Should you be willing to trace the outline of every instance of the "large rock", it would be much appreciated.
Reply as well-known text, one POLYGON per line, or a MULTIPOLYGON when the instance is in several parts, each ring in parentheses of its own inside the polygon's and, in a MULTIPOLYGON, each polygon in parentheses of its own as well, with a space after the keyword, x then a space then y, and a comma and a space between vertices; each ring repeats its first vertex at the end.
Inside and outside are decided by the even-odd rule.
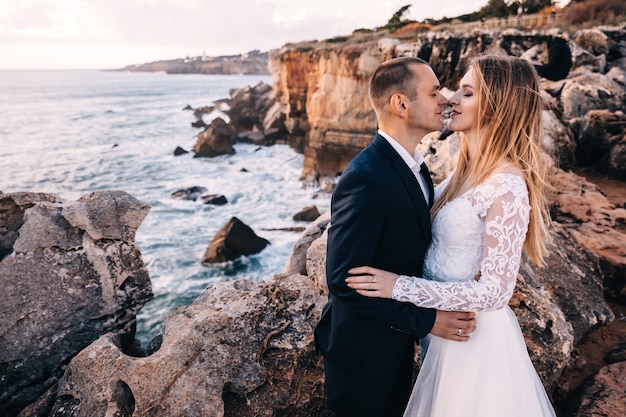
POLYGON ((255 254, 261 252, 270 242, 263 238, 256 235, 252 229, 235 217, 232 217, 216 234, 210 243, 201 259, 201 263, 207 263, 207 264, 224 262, 235 259, 241 256, 245 256, 255 254))
POLYGON ((575 417, 604 416, 622 416, 626 415, 626 392, 624 388, 626 377, 626 361, 614 363, 603 368, 592 378, 584 384, 579 401, 571 415, 575 417))
POLYGON ((233 128, 222 119, 218 117, 212 121, 210 125, 201 133, 197 137, 196 143, 194 146, 195 157, 213 157, 226 154, 235 154, 233 146, 237 140, 237 135, 233 128))
POLYGON ((178 309, 165 320, 162 346, 158 351, 146 358, 132 358, 121 352, 114 337, 110 335, 103 336, 73 359, 60 383, 52 415, 57 417, 126 416, 150 415, 154 417, 221 416, 255 417, 285 415, 297 417, 330 416, 324 405, 322 358, 314 352, 313 331, 325 300, 304 275, 277 275, 269 282, 254 283, 244 280, 216 284, 209 288, 190 306, 178 309))
POLYGON ((311 205, 304 208, 297 213, 293 216, 293 220, 298 221, 302 221, 311 222, 317 219, 320 215, 319 211, 315 205, 311 205))
POLYGON ((610 38, 603 32, 595 28, 583 29, 575 33, 574 40, 579 46, 595 55, 608 54, 610 47, 610 38))
POLYGON ((454 169, 460 148, 460 138, 453 132, 442 140, 440 140, 441 135, 437 132, 434 132, 424 137, 417 147, 424 157, 426 163, 429 168, 434 183, 437 184, 444 180, 454 169))
POLYGON ((626 222, 626 209, 617 207, 610 203, 602 192, 595 185, 572 173, 555 170, 550 174, 550 181, 553 188, 548 198, 551 203, 551 211, 553 219, 559 222, 568 229, 574 240, 572 248, 566 247, 571 252, 576 248, 583 248, 598 258, 601 274, 604 278, 603 287, 608 296, 626 304, 626 236, 626 231, 623 226, 626 222))
POLYGON ((231 90, 229 102, 229 108, 226 112, 230 118, 230 124, 237 132, 250 131, 264 131, 273 128, 284 131, 284 115, 277 111, 279 108, 272 92, 272 86, 260 82, 252 87, 248 86, 237 90, 231 90))
POLYGON ((582 166, 594 166, 596 171, 610 174, 614 178, 626 179, 626 159, 623 150, 626 134, 626 116, 621 110, 613 111, 604 109, 588 111, 578 130, 576 154, 576 161, 582 166))
POLYGON ((606 109, 612 111, 626 108, 626 89, 604 74, 588 72, 585 72, 569 78, 564 84, 560 99, 562 104, 563 116, 566 120, 584 116, 591 110, 606 109))
POLYGON ((543 132, 542 135, 542 144, 545 152, 549 154, 555 164, 563 169, 569 169, 575 166, 576 162, 576 143, 573 138, 573 134, 571 128, 560 121, 553 110, 543 110, 542 115, 543 132))
POLYGON ((308 275, 311 279, 311 275, 308 270, 307 265, 307 253, 311 245, 316 241, 320 239, 328 226, 330 221, 330 211, 326 211, 308 226, 302 233, 299 239, 294 243, 291 255, 283 271, 284 274, 297 274, 308 275))
POLYGON ((57 196, 29 193, 10 193, 0 195, 0 230, 4 230, 2 242, 3 258, 0 264, 0 394, 0 414, 11 416, 41 395, 61 377, 68 360, 104 333, 133 336, 137 313, 152 296, 150 281, 134 239, 136 231, 148 212, 149 206, 120 191, 103 191, 86 194, 75 202, 63 202, 57 196))

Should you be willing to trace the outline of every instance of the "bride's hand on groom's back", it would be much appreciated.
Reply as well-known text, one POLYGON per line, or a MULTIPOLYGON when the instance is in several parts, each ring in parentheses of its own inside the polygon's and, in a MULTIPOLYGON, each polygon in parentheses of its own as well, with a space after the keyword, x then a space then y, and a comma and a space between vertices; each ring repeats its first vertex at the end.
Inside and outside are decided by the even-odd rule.
POLYGON ((361 295, 369 297, 392 298, 393 287, 399 275, 393 273, 372 267, 365 266, 352 268, 347 272, 352 275, 345 280, 349 288, 355 289, 361 295))

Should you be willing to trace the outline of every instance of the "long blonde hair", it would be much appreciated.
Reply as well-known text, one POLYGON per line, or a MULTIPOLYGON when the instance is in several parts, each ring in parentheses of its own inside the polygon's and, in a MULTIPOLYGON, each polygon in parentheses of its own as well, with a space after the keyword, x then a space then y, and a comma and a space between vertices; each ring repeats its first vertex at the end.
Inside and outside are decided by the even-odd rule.
POLYGON ((469 67, 474 69, 474 76, 476 84, 477 104, 476 115, 472 128, 472 139, 478 147, 480 157, 471 160, 467 138, 460 132, 461 146, 457 167, 447 187, 435 204, 431 212, 433 218, 445 204, 458 196, 463 188, 472 188, 484 182, 497 168, 502 162, 508 162, 520 170, 527 185, 531 210, 528 230, 524 244, 524 250, 537 265, 542 265, 546 250, 546 241, 548 234, 549 212, 545 200, 544 191, 548 166, 542 155, 541 128, 541 117, 543 104, 539 91, 537 74, 530 63, 519 58, 497 55, 486 55, 473 59, 469 67))

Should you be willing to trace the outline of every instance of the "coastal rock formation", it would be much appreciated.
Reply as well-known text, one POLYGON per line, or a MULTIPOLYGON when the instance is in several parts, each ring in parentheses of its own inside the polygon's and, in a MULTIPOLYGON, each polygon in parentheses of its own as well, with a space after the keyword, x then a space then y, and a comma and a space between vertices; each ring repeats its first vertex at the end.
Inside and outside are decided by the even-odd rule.
POLYGON ((269 282, 255 283, 243 280, 215 284, 204 292, 192 305, 176 310, 165 321, 161 348, 148 358, 134 358, 124 355, 118 347, 118 341, 111 335, 103 336, 73 359, 59 385, 57 398, 51 414, 58 417, 90 417, 96 415, 149 416, 275 416, 278 409, 283 415, 300 416, 331 416, 324 409, 322 358, 314 352, 312 333, 325 299, 308 281, 306 276, 296 275, 277 275, 269 282))
POLYGON ((146 302, 152 298, 151 285, 138 248, 134 244, 135 232, 147 214, 150 207, 119 190, 88 193, 75 202, 65 202, 55 195, 28 193, 9 193, 0 195, 0 222, 2 258, 0 262, 0 383, 0 414, 10 416, 38 398, 62 376, 67 362, 76 354, 103 334, 111 332, 123 338, 125 345, 132 344, 137 313, 146 302))
POLYGON ((593 166, 603 172, 608 172, 611 177, 626 180, 626 138, 624 134, 624 128, 626 124, 626 116, 622 110, 612 111, 608 109, 590 110, 577 128, 578 133, 576 139, 577 145, 576 160, 583 166, 593 166))
POLYGON ((213 157, 225 154, 234 154, 235 150, 233 147, 237 140, 237 135, 233 128, 221 118, 217 118, 212 121, 210 125, 206 127, 204 131, 197 136, 196 144, 194 146, 195 157, 213 157))
MULTIPOLYGON (((454 90, 471 57, 494 48, 512 55, 521 56, 534 47, 536 54, 526 54, 528 58, 541 56, 554 32, 528 34, 516 29, 501 31, 476 30, 471 33, 431 32, 420 34, 410 41, 386 38, 365 42, 352 41, 313 44, 307 43, 291 45, 270 52, 270 67, 274 80, 273 87, 290 134, 290 142, 294 147, 303 149, 304 157, 303 180, 314 182, 326 177, 333 178, 341 172, 354 155, 369 143, 376 129, 376 121, 367 96, 369 78, 376 67, 382 62, 393 57, 409 55, 422 57, 428 61, 444 86, 454 90)), ((586 117, 589 111, 603 109, 614 110, 626 108, 626 91, 624 82, 620 83, 626 63, 626 26, 616 27, 602 27, 595 30, 606 36, 606 46, 587 51, 573 41, 569 42, 573 52, 573 69, 567 80, 549 83, 546 98, 554 115, 547 116, 553 124, 561 124, 560 130, 579 126, 570 124, 570 119, 586 117), (610 53, 603 53, 607 47, 610 53)), ((585 46, 591 43, 591 31, 577 36, 585 46)), ((565 155, 566 162, 570 157, 571 148, 565 155)))
POLYGON ((200 198, 201 198, 206 194, 208 190, 206 187, 198 186, 193 186, 188 188, 175 191, 171 194, 171 198, 183 200, 195 201, 200 198))
MULTIPOLYGON (((327 297, 325 278, 326 232, 331 218, 327 211, 307 227, 294 247, 283 273, 256 283, 243 279, 211 285, 192 305, 175 309, 164 322, 161 346, 145 358, 127 356, 117 335, 104 335, 73 358, 56 389, 22 414, 60 417, 101 415, 165 417, 195 415, 230 416, 331 416, 324 406, 322 359, 315 352, 312 332, 327 297)), ((549 178, 554 190, 548 195, 553 222, 546 266, 539 268, 524 258, 511 304, 524 333, 533 363, 548 391, 561 402, 575 404, 580 417, 598 409, 611 417, 623 415, 623 352, 613 353, 613 364, 589 371, 590 383, 580 392, 566 375, 580 365, 581 347, 593 331, 614 321, 614 314, 605 298, 625 302, 624 207, 616 207, 593 184, 566 170, 578 167, 579 144, 605 146, 605 133, 583 133, 599 129, 593 112, 619 105, 623 92, 611 90, 613 83, 590 91, 575 86, 593 70, 619 85, 621 65, 615 55, 626 49, 624 29, 599 29, 606 37, 606 49, 593 33, 572 37, 594 45, 590 52, 574 43, 574 69, 568 80, 541 83, 549 109, 544 112, 544 143, 555 163, 549 178), (575 91, 589 91, 594 104, 578 113, 574 101, 565 105, 563 92, 567 83, 572 83, 570 98, 577 101, 575 91), (604 51, 614 51, 611 59, 604 51)), ((367 82, 373 69, 386 58, 408 54, 427 57, 446 85, 453 86, 461 75, 470 56, 493 45, 518 56, 536 45, 538 54, 550 35, 530 36, 514 29, 503 33, 477 32, 473 34, 427 33, 413 43, 391 38, 352 44, 292 45, 272 54, 273 87, 294 147, 303 149, 305 156, 303 178, 316 181, 339 174, 352 157, 369 143, 376 126, 367 98, 367 82)), ((458 138, 433 133, 420 146, 437 182, 448 175, 453 166, 453 156, 458 150, 458 138)), ((613 124, 608 133, 618 139, 625 132, 613 124)), ((620 154, 620 141, 609 140, 613 154, 620 154)))
POLYGON ((263 238, 256 235, 252 229, 234 216, 218 231, 210 243, 201 259, 201 263, 207 264, 224 262, 235 259, 244 255, 251 255, 261 252, 270 242, 263 238))
POLYGON ((551 212, 553 220, 560 222, 570 231, 574 239, 575 246, 584 248, 592 253, 598 258, 600 271, 603 278, 602 284, 608 296, 622 303, 626 303, 626 236, 626 209, 610 203, 606 197, 595 185, 572 173, 562 173, 558 175, 550 175, 550 180, 553 190, 549 197, 552 203, 551 212))
POLYGON ((208 194, 210 195, 206 195, 202 196, 202 198, 203 204, 218 205, 224 205, 228 203, 228 202, 227 198, 223 195, 219 194, 208 194))
POLYGON ((626 376, 626 361, 621 361, 607 366, 603 368, 589 381, 584 385, 581 397, 572 416, 577 417, 600 416, 616 416, 623 415, 626 411, 626 394, 624 390, 624 380, 626 376))
MULTIPOLYGON (((133 358, 123 354, 113 336, 103 336, 73 359, 59 385, 51 415, 68 417, 105 414, 107 410, 122 415, 184 416, 189 415, 240 416, 272 416, 279 412, 298 417, 331 415, 324 407, 323 367, 321 357, 315 353, 312 331, 326 301, 325 272, 325 233, 329 218, 326 212, 304 232, 285 271, 266 282, 253 283, 245 279, 215 284, 206 290, 191 306, 178 308, 165 321, 161 348, 147 358, 133 358), (297 273, 304 268, 307 275, 297 273)), ((511 304, 519 318, 534 362, 546 386, 554 388, 560 374, 567 364, 576 339, 592 327, 613 318, 602 299, 602 289, 595 280, 590 287, 583 278, 597 273, 593 256, 581 248, 575 253, 555 249, 573 247, 572 236, 556 227, 551 256, 543 272, 524 262, 517 290, 511 304), (586 313, 575 314, 575 310, 588 311, 591 304, 596 313, 592 320, 586 313), (574 282, 563 287, 552 284, 570 280, 574 282), (580 271, 580 280, 572 276, 572 270, 580 271)))
POLYGON ((302 221, 311 222, 318 218, 320 214, 316 206, 312 205, 313 206, 308 206, 304 208, 294 215, 292 219, 296 221, 302 221))

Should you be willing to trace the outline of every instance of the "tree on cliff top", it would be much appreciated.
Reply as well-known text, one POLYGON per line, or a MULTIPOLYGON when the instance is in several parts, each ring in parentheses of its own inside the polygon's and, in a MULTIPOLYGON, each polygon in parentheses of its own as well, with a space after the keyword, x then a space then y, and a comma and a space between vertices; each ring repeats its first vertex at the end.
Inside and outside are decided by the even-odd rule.
POLYGON ((395 12, 384 27, 384 28, 388 29, 392 32, 405 25, 414 21, 404 20, 403 22, 402 18, 408 11, 411 5, 405 5, 395 12))

